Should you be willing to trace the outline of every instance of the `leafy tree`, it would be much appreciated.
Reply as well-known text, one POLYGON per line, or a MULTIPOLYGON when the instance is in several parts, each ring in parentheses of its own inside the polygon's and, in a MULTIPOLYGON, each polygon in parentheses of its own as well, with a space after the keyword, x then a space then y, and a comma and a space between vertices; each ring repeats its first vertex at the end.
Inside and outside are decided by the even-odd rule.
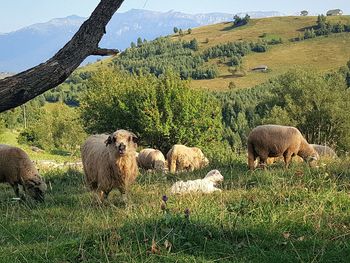
POLYGON ((236 26, 241 26, 246 24, 250 21, 250 17, 247 13, 244 18, 242 18, 236 14, 234 17, 233 25, 236 26))
POLYGON ((196 39, 194 39, 190 41, 189 48, 195 51, 198 51, 199 47, 198 42, 196 39))
POLYGON ((138 37, 137 42, 137 47, 141 47, 143 43, 142 38, 140 37, 138 37))
POLYGON ((181 36, 185 35, 184 34, 182 29, 179 29, 179 35, 181 36))
POLYGON ((190 34, 192 33, 192 29, 190 28, 187 30, 189 35, 190 34))
POLYGON ((174 26, 173 31, 176 35, 179 31, 180 30, 176 27, 175 28, 174 26))
POLYGON ((133 42, 131 42, 130 47, 132 48, 136 48, 136 44, 133 42))
POLYGON ((304 33, 304 39, 308 39, 316 37, 316 34, 313 28, 309 29, 306 29, 304 33))
POLYGON ((89 83, 87 92, 83 96, 81 108, 81 115, 88 132, 113 132, 117 127, 131 130, 141 137, 141 142, 145 145, 158 148, 165 152, 174 144, 179 143, 191 146, 196 145, 206 148, 210 142, 220 142, 222 138, 221 107, 219 102, 211 95, 203 91, 191 90, 187 81, 181 81, 177 74, 167 73, 157 78, 151 75, 139 76, 119 73, 111 70, 105 70, 99 74, 94 76, 89 83))

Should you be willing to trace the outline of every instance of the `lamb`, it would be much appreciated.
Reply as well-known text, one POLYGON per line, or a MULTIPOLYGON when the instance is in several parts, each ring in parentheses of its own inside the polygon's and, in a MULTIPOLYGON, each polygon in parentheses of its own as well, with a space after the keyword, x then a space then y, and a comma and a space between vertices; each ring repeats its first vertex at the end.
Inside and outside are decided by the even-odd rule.
POLYGON ((293 156, 298 155, 311 164, 315 161, 319 159, 319 155, 315 150, 305 139, 297 128, 288 126, 274 125, 261 125, 253 129, 248 136, 248 165, 249 169, 253 170, 255 160, 259 157, 261 166, 265 166, 268 157, 276 157, 283 156, 284 158, 285 166, 287 169, 293 156))
MULTIPOLYGON (((35 200, 40 201, 44 201, 45 193, 47 189, 47 185, 40 176, 37 170, 27 154, 21 149, 17 147, 1 144, 0 145, 0 183, 7 183, 12 186, 17 197, 21 197, 19 189, 19 185, 23 186, 23 191, 35 200)), ((23 195, 22 198, 26 198, 23 195)))
POLYGON ((196 192, 211 193, 215 191, 220 191, 221 193, 221 189, 215 187, 217 183, 222 182, 224 178, 218 170, 211 170, 203 179, 191 180, 185 182, 183 181, 179 181, 173 184, 171 188, 171 193, 174 194, 183 194, 185 193, 196 192))
POLYGON ((162 171, 164 171, 165 165, 165 158, 162 152, 158 150, 149 148, 148 148, 141 150, 139 154, 138 153, 137 161, 140 168, 147 169, 162 171))
POLYGON ((109 135, 102 134, 90 136, 84 143, 81 148, 83 166, 86 182, 90 189, 96 192, 98 196, 98 200, 102 202, 107 198, 112 189, 116 188, 121 192, 123 201, 127 202, 127 191, 129 187, 135 180, 138 174, 138 168, 136 158, 135 159, 136 153, 137 142, 136 144, 137 137, 134 133, 124 130, 118 130, 109 135))
POLYGON ((336 153, 333 149, 328 146, 315 144, 311 144, 312 147, 316 150, 320 157, 327 158, 332 158, 334 159, 338 157, 336 153))
POLYGON ((168 167, 170 172, 174 173, 177 171, 191 171, 202 168, 208 165, 209 161, 204 155, 200 149, 196 147, 189 147, 182 145, 177 144, 172 147, 167 154, 168 167))

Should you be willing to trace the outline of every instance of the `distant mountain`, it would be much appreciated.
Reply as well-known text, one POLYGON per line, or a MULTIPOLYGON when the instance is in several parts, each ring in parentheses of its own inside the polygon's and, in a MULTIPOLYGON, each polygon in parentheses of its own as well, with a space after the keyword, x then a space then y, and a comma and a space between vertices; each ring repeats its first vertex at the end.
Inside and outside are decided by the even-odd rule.
MULTIPOLYGON (((0 72, 19 72, 45 61, 57 52, 75 33, 86 18, 75 16, 67 16, 69 17, 53 19, 46 23, 35 24, 10 33, 0 34, 0 72)), ((107 27, 107 33, 101 41, 101 47, 124 49, 129 46, 131 41, 136 41, 139 36, 143 39, 151 40, 159 36, 171 34, 175 26, 179 28, 185 29, 232 20, 233 15, 222 13, 196 14, 192 15, 174 11, 164 12, 159 12, 144 10, 133 9, 124 13, 116 13, 110 22, 107 27)), ((277 12, 247 12, 252 18, 282 15, 277 12)))
POLYGON ((282 16, 286 16, 286 14, 276 11, 251 11, 249 12, 245 12, 237 13, 238 16, 243 17, 247 14, 252 18, 262 18, 271 17, 282 16))

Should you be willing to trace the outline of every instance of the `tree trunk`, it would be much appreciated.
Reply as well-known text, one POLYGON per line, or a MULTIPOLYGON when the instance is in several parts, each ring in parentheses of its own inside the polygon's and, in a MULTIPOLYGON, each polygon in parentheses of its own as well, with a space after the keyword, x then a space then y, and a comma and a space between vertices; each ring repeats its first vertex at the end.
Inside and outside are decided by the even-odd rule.
POLYGON ((50 59, 46 62, 13 76, 0 80, 0 112, 19 106, 50 89, 55 87, 65 81, 72 72, 90 55, 111 55, 119 52, 115 50, 98 48, 98 45, 105 32, 105 27, 124 0, 101 0, 96 8, 91 15, 89 19, 82 24, 78 31, 69 42, 50 59))

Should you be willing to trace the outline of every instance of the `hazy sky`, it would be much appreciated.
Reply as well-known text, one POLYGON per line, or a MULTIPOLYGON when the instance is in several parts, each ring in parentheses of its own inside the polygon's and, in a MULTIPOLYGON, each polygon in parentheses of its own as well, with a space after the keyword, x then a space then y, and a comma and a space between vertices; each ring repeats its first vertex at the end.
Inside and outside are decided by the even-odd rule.
MULTIPOLYGON (((350 14, 350 0, 253 0, 179 0, 171 1, 167 0, 125 0, 121 9, 117 12, 124 12, 133 8, 163 11, 175 10, 190 13, 216 12, 235 13, 249 11, 279 11, 288 14, 293 14, 305 9, 314 14, 324 13, 328 10, 338 8, 342 9, 345 14, 350 14)), ((0 32, 5 33, 36 23, 45 22, 53 18, 65 17, 73 14, 85 17, 89 16, 100 0, 2 0, 0 4, 0 32)))

